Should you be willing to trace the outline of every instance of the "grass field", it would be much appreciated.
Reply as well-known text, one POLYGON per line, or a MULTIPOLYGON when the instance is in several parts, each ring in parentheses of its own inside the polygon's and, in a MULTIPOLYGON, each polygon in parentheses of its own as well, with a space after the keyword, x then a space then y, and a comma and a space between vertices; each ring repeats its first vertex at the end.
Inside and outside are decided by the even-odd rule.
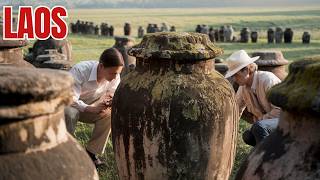
MULTIPOLYGON (((290 7, 286 8, 227 8, 205 9, 115 9, 93 10, 69 10, 69 22, 75 21, 79 19, 86 21, 92 21, 96 23, 107 22, 114 25, 116 29, 114 34, 122 35, 122 27, 125 22, 130 22, 134 29, 133 33, 134 37, 139 24, 145 26, 149 23, 157 23, 166 22, 177 27, 177 31, 194 31, 196 24, 207 24, 216 27, 225 24, 229 24, 233 25, 239 35, 239 30, 243 27, 248 27, 253 30, 259 30, 261 38, 257 44, 250 43, 246 44, 234 43, 218 43, 218 46, 222 47, 225 51, 221 58, 225 58, 233 52, 240 49, 244 49, 250 52, 269 49, 281 50, 286 58, 291 61, 299 60, 306 56, 320 55, 320 7, 290 7), (295 31, 293 44, 266 44, 266 32, 267 28, 276 26, 287 27, 291 27, 295 31), (303 31, 307 31, 311 32, 312 36, 311 44, 305 46, 301 42, 301 35, 303 31)), ((97 60, 103 50, 110 47, 114 44, 114 40, 110 38, 91 36, 69 35, 69 40, 71 40, 73 47, 73 59, 77 62, 84 60, 97 60)), ((107 167, 99 169, 100 179, 105 180, 110 180, 117 179, 116 167, 113 155, 111 140, 109 142, 106 151, 101 157, 107 162, 107 167)), ((250 147, 244 144, 241 138, 241 133, 251 126, 247 123, 240 121, 239 135, 237 143, 237 150, 236 159, 231 179, 233 178, 242 161, 250 151, 250 147)), ((79 123, 76 132, 77 139, 83 144, 87 142, 90 136, 91 130, 91 126, 85 124, 79 123)), ((141 39, 136 39, 137 44, 141 39)))

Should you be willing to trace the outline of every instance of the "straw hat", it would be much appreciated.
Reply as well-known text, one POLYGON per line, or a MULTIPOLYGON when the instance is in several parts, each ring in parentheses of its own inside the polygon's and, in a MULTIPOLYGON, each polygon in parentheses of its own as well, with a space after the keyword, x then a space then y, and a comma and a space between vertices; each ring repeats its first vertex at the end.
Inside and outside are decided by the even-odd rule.
POLYGON ((228 70, 225 76, 225 78, 228 78, 232 76, 238 72, 243 68, 247 66, 255 61, 259 59, 260 56, 253 57, 251 58, 244 50, 240 50, 235 52, 230 56, 227 58, 225 62, 227 63, 229 69, 228 70))

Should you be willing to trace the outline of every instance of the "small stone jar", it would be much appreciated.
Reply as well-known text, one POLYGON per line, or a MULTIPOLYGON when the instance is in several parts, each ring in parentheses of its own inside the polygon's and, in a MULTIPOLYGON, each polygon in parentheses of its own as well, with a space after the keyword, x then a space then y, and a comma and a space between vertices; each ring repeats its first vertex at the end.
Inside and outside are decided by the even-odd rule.
MULTIPOLYGON (((7 64, 5 65, 10 65, 20 67, 25 67, 34 68, 34 66, 26 61, 24 60, 22 47, 27 45, 27 41, 23 40, 3 40, 1 36, 0 39, 0 65, 7 64)), ((1 31, 3 29, 1 28, 0 28, 1 31)))

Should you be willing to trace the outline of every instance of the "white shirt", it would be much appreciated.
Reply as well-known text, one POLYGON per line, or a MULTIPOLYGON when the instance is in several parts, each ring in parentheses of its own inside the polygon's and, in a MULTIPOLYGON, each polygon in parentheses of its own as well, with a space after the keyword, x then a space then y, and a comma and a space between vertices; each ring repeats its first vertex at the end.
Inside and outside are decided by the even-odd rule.
POLYGON ((74 93, 72 106, 79 110, 79 111, 83 112, 87 106, 93 103, 101 97, 107 93, 114 94, 115 91, 120 82, 120 75, 117 75, 115 79, 111 81, 105 81, 105 83, 97 84, 97 69, 99 62, 97 61, 83 61, 73 66, 71 70, 69 71, 73 77, 75 82, 73 88, 74 93))
POLYGON ((254 74, 253 82, 251 87, 241 86, 239 88, 236 95, 238 106, 239 104, 239 108, 240 116, 245 108, 255 116, 255 121, 266 119, 278 118, 280 115, 280 108, 273 105, 268 101, 267 96, 267 91, 273 86, 281 82, 281 80, 276 76, 273 73, 265 71, 256 71, 254 74), (258 117, 258 114, 262 114, 262 117, 258 117))

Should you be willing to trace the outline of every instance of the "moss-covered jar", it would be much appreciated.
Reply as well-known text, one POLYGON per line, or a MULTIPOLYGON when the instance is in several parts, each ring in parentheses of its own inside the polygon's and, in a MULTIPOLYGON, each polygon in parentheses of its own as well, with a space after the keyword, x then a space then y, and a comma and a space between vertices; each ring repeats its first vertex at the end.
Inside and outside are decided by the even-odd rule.
POLYGON ((72 77, 66 73, 53 70, 38 70, 30 68, 20 68, 9 66, 0 66, 0 173, 0 179, 11 180, 23 179, 24 180, 36 180, 40 179, 55 180, 59 179, 78 180, 90 180, 99 179, 93 163, 87 154, 71 135, 67 133, 64 120, 64 106, 71 103, 72 97, 71 91, 72 81, 72 77))
POLYGON ((292 63, 289 67, 289 75, 283 82, 273 87, 268 95, 269 100, 275 105, 281 107, 283 111, 281 115, 278 127, 276 131, 263 141, 254 149, 243 163, 237 175, 237 179, 249 180, 272 179, 298 179, 311 180, 320 178, 320 105, 320 56, 312 58, 309 58, 292 63))
POLYGON ((142 42, 131 49, 129 53, 137 58, 137 65, 136 69, 123 78, 113 98, 112 117, 112 139, 119 176, 121 180, 138 179, 158 180, 173 179, 228 179, 234 159, 238 122, 239 116, 233 89, 228 81, 218 72, 212 71, 213 59, 222 53, 221 49, 214 46, 207 35, 195 33, 172 33, 154 33, 144 36, 142 42))

